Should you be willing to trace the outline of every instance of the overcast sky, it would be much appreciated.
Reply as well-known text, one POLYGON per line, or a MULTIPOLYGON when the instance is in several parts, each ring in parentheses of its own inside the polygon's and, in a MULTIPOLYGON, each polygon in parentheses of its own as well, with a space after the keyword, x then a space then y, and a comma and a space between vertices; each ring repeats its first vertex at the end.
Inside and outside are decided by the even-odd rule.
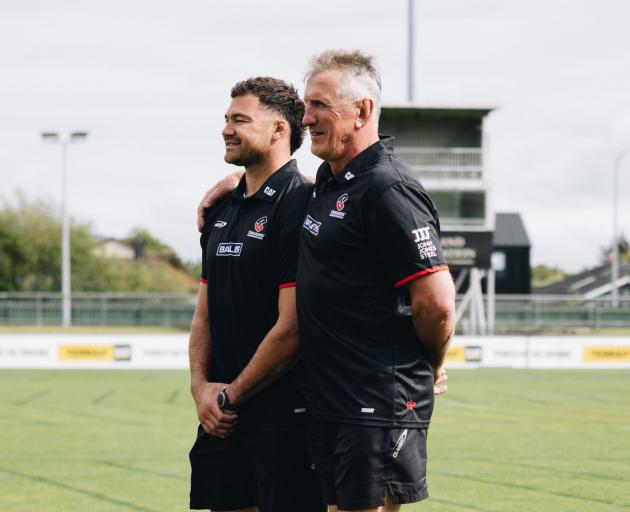
MULTIPOLYGON (((60 148, 40 142, 41 130, 90 130, 89 142, 69 148, 70 208, 75 219, 90 223, 100 235, 119 237, 140 225, 173 246, 185 259, 200 259, 194 212, 200 196, 213 182, 231 169, 223 162, 222 125, 231 85, 244 78, 264 74, 286 79, 304 90, 302 78, 308 56, 330 47, 360 48, 375 56, 383 78, 383 104, 403 104, 406 98, 406 0, 231 1, 153 0, 66 1, 0 0, 0 198, 11 202, 19 189, 31 198, 44 198, 60 203, 60 148)), ((531 239, 533 263, 555 264, 572 271, 598 263, 601 247, 612 239, 612 163, 615 154, 630 144, 630 3, 622 0, 484 0, 416 0, 416 97, 418 105, 496 107, 487 120, 487 167, 491 183, 490 202, 495 211, 520 211, 531 239)), ((620 177, 620 228, 630 236, 630 156, 622 163, 620 177)), ((304 174, 313 174, 318 164, 306 144, 296 155, 304 174)))

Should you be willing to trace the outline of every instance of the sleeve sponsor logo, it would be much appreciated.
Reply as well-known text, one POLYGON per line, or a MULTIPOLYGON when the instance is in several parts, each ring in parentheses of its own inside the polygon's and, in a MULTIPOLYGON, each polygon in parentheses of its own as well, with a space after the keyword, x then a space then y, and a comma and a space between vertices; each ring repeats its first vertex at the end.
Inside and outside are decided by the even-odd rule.
POLYGON ((587 346, 583 348, 583 362, 590 362, 613 363, 618 362, 630 362, 630 346, 587 346))
POLYGON ((320 226, 321 226, 321 222, 317 221, 309 215, 307 215, 303 224, 303 227, 311 233, 316 236, 319 234, 320 226))
POLYGON ((268 217, 264 216, 255 221, 254 226, 254 230, 249 230, 246 236, 262 240, 266 236, 262 232, 266 223, 268 222, 268 217))
POLYGON ((264 190, 264 193, 270 197, 272 197, 276 192, 277 191, 268 186, 266 186, 264 190))
POLYGON ((336 202, 336 210, 331 210, 329 216, 335 218, 343 219, 347 213, 343 212, 345 204, 348 199, 348 195, 349 194, 345 193, 339 197, 336 202))
POLYGON ((413 237, 418 249, 420 258, 423 259, 428 259, 437 257, 437 249, 433 241, 430 236, 430 226, 426 226, 426 227, 415 229, 411 231, 413 237))
POLYGON ((237 243, 229 242, 227 243, 220 243, 217 248, 216 256, 233 256, 237 257, 241 255, 243 243, 237 243))
POLYGON ((225 227, 227 224, 227 222, 220 220, 216 222, 215 221, 214 227, 221 228, 225 227))
POLYGON ((412 230, 412 234, 414 237, 414 242, 418 243, 419 242, 425 241, 430 239, 430 228, 429 226, 421 228, 412 230))

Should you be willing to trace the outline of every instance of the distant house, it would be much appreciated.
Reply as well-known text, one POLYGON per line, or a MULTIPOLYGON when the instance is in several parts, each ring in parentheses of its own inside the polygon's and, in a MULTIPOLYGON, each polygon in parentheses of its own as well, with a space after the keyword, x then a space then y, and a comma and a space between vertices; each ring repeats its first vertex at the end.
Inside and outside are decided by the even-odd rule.
MULTIPOLYGON (((560 281, 547 286, 535 289, 534 293, 562 295, 578 295, 586 299, 593 299, 610 295, 613 288, 611 281, 611 265, 607 264, 577 274, 560 281)), ((630 297, 630 263, 621 263, 619 267, 619 277, 616 283, 620 297, 630 297)))
POLYGON ((118 240, 111 238, 104 238, 101 242, 93 251, 96 256, 101 257, 110 257, 131 260, 135 258, 135 252, 133 248, 126 244, 118 240))

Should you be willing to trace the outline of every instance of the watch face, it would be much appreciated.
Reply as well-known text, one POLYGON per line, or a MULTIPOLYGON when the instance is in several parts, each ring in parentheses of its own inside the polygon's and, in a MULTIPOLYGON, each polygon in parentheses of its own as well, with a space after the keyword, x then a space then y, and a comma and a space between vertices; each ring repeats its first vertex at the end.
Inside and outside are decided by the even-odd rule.
POLYGON ((222 390, 218 395, 217 400, 219 408, 223 408, 225 404, 225 401, 226 397, 224 392, 222 390))

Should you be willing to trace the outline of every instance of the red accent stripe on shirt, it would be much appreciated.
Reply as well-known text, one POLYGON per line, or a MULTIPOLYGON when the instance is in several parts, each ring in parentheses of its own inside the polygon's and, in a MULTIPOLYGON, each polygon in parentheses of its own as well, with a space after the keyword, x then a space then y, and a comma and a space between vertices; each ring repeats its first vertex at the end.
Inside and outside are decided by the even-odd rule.
POLYGON ((206 284, 207 284, 208 281, 206 281, 208 280, 202 277, 201 279, 200 277, 200 282, 206 284))
POLYGON ((279 285, 279 289, 294 287, 296 286, 296 282, 286 282, 288 283, 283 283, 279 285))
POLYGON ((421 276, 449 269, 448 265, 441 265, 443 266, 438 266, 426 269, 411 275, 395 283, 393 287, 399 287, 421 276))

